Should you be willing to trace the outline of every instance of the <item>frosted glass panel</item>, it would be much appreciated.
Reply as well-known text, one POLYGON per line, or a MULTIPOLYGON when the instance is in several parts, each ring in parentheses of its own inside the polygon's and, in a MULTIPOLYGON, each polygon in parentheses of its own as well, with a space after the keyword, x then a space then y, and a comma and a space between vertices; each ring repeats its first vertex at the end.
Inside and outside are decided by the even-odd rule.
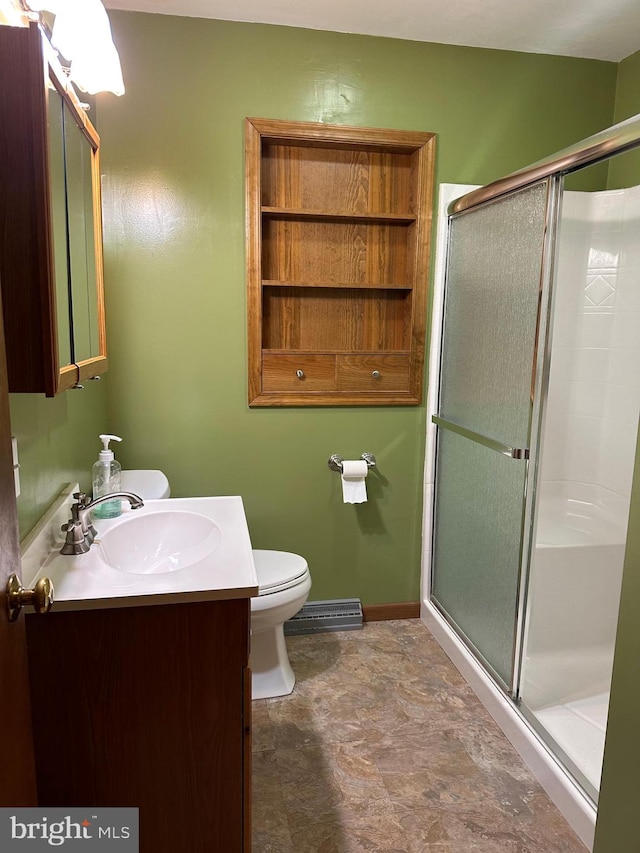
POLYGON ((442 368, 440 415, 471 430, 514 446, 527 446, 529 433, 531 378, 535 341, 548 182, 546 181, 456 218, 451 222, 442 368))
MULTIPOLYGON (((519 449, 529 447, 532 384, 549 181, 545 181, 452 219, 450 234, 439 416, 479 435, 519 449)), ((519 585, 526 462, 509 458, 470 439, 440 428, 436 477, 433 582, 433 597, 505 684, 511 688, 519 585)))
POLYGON ((506 684, 510 686, 518 587, 524 482, 526 462, 511 459, 446 430, 439 430, 435 519, 433 596, 506 684))

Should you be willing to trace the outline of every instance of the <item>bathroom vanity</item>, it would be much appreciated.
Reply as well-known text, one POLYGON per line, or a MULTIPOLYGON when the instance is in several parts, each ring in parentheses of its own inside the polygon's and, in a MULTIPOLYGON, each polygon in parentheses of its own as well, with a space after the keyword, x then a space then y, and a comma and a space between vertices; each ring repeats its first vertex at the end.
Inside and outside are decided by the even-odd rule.
POLYGON ((239 853, 250 852, 250 777, 251 681, 249 666, 250 597, 258 592, 242 500, 237 497, 149 501, 141 511, 125 513, 120 519, 96 521, 99 535, 89 554, 63 558, 54 551, 37 573, 52 577, 58 597, 50 614, 27 616, 27 629, 39 802, 44 805, 126 806, 139 807, 141 853, 173 853, 177 851, 221 851, 239 853), (215 515, 220 534, 210 555, 195 554, 195 563, 155 574, 150 564, 138 575, 99 545, 111 531, 144 528, 147 520, 160 521, 166 530, 168 514, 188 516, 189 501, 208 502, 200 517, 215 515), (123 575, 119 585, 112 571, 123 575))

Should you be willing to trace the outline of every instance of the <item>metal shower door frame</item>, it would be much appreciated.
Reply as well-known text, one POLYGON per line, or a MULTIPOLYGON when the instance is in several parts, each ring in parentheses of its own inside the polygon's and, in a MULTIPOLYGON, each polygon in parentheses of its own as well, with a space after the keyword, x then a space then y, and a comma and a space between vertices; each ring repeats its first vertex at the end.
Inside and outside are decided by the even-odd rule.
MULTIPOLYGON (((526 464, 521 549, 511 685, 507 685, 478 650, 451 620, 433 597, 433 558, 430 572, 431 588, 430 598, 432 603, 498 683, 516 702, 519 698, 519 688, 524 642, 528 576, 534 539, 536 486, 542 424, 548 389, 552 314, 553 281, 557 247, 556 240, 559 223, 559 211, 565 175, 640 147, 640 114, 625 120, 512 174, 470 192, 449 204, 449 224, 453 217, 474 210, 546 180, 550 182, 545 222, 535 355, 532 373, 532 399, 528 447, 530 459, 524 459, 526 464)), ((527 448, 498 447, 492 448, 511 456, 516 449, 523 459, 527 448)), ((431 537, 431 553, 434 554, 436 502, 434 498, 431 537)), ((442 359, 438 367, 439 399, 440 401, 442 359)), ((448 271, 451 246, 448 242, 446 267, 448 271)), ((445 333, 444 319, 441 334, 441 352, 445 333)), ((446 310, 447 293, 445 288, 443 315, 446 310)), ((438 434, 445 425, 440 418, 438 434)), ((438 440, 436 440, 436 458, 438 451, 438 440)))
MULTIPOLYGON (((479 198, 477 203, 457 211, 460 200, 450 205, 447 231, 449 235, 451 222, 460 216, 470 213, 544 182, 548 183, 545 209, 535 337, 531 376, 531 403, 529 417, 527 446, 522 448, 511 447, 435 415, 431 418, 438 428, 435 453, 435 471, 431 534, 430 601, 458 636, 480 661, 501 689, 517 701, 523 654, 529 571, 534 539, 534 519, 540 435, 548 384, 552 285, 554 272, 559 206, 564 178, 558 175, 548 175, 518 187, 509 189, 490 198, 479 198), (443 428, 510 458, 523 461, 525 466, 520 539, 520 556, 516 579, 517 594, 514 618, 511 678, 508 684, 460 627, 433 596, 438 474, 437 462, 439 437, 443 428)), ((442 318, 440 353, 444 352, 451 243, 448 238, 442 318)), ((442 375, 442 357, 438 366, 438 411, 441 410, 442 375)), ((480 189, 469 195, 480 194, 480 189)))

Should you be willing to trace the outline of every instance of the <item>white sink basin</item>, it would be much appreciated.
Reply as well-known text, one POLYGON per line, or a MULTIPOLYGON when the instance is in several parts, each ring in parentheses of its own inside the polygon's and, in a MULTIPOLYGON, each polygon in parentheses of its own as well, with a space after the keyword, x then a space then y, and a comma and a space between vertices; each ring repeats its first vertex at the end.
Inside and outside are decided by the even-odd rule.
POLYGON ((212 554, 219 545, 221 538, 221 528, 210 518, 194 512, 168 509, 149 514, 131 517, 99 536, 93 547, 99 546, 103 560, 112 568, 122 572, 140 575, 163 574, 184 569, 212 554))
POLYGON ((138 510, 130 510, 126 505, 121 516, 113 519, 94 519, 97 535, 87 554, 63 555, 58 552, 65 538, 59 527, 70 517, 69 509, 78 486, 72 483, 40 523, 36 540, 23 551, 23 583, 33 585, 41 575, 51 578, 55 588, 55 610, 72 610, 247 598, 258 594, 258 585, 248 529, 241 496, 216 496, 149 500, 138 510))

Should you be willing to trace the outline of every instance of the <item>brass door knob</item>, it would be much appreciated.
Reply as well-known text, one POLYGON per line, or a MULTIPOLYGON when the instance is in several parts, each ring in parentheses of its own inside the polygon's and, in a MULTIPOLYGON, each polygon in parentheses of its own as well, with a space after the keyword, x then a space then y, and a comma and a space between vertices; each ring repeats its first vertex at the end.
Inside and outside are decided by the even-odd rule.
POLYGON ((47 613, 51 608, 54 602, 54 588, 50 578, 44 577, 38 580, 33 589, 24 589, 20 580, 16 574, 12 574, 8 580, 6 592, 9 621, 15 621, 19 616, 23 606, 33 606, 35 612, 40 614, 47 613))

